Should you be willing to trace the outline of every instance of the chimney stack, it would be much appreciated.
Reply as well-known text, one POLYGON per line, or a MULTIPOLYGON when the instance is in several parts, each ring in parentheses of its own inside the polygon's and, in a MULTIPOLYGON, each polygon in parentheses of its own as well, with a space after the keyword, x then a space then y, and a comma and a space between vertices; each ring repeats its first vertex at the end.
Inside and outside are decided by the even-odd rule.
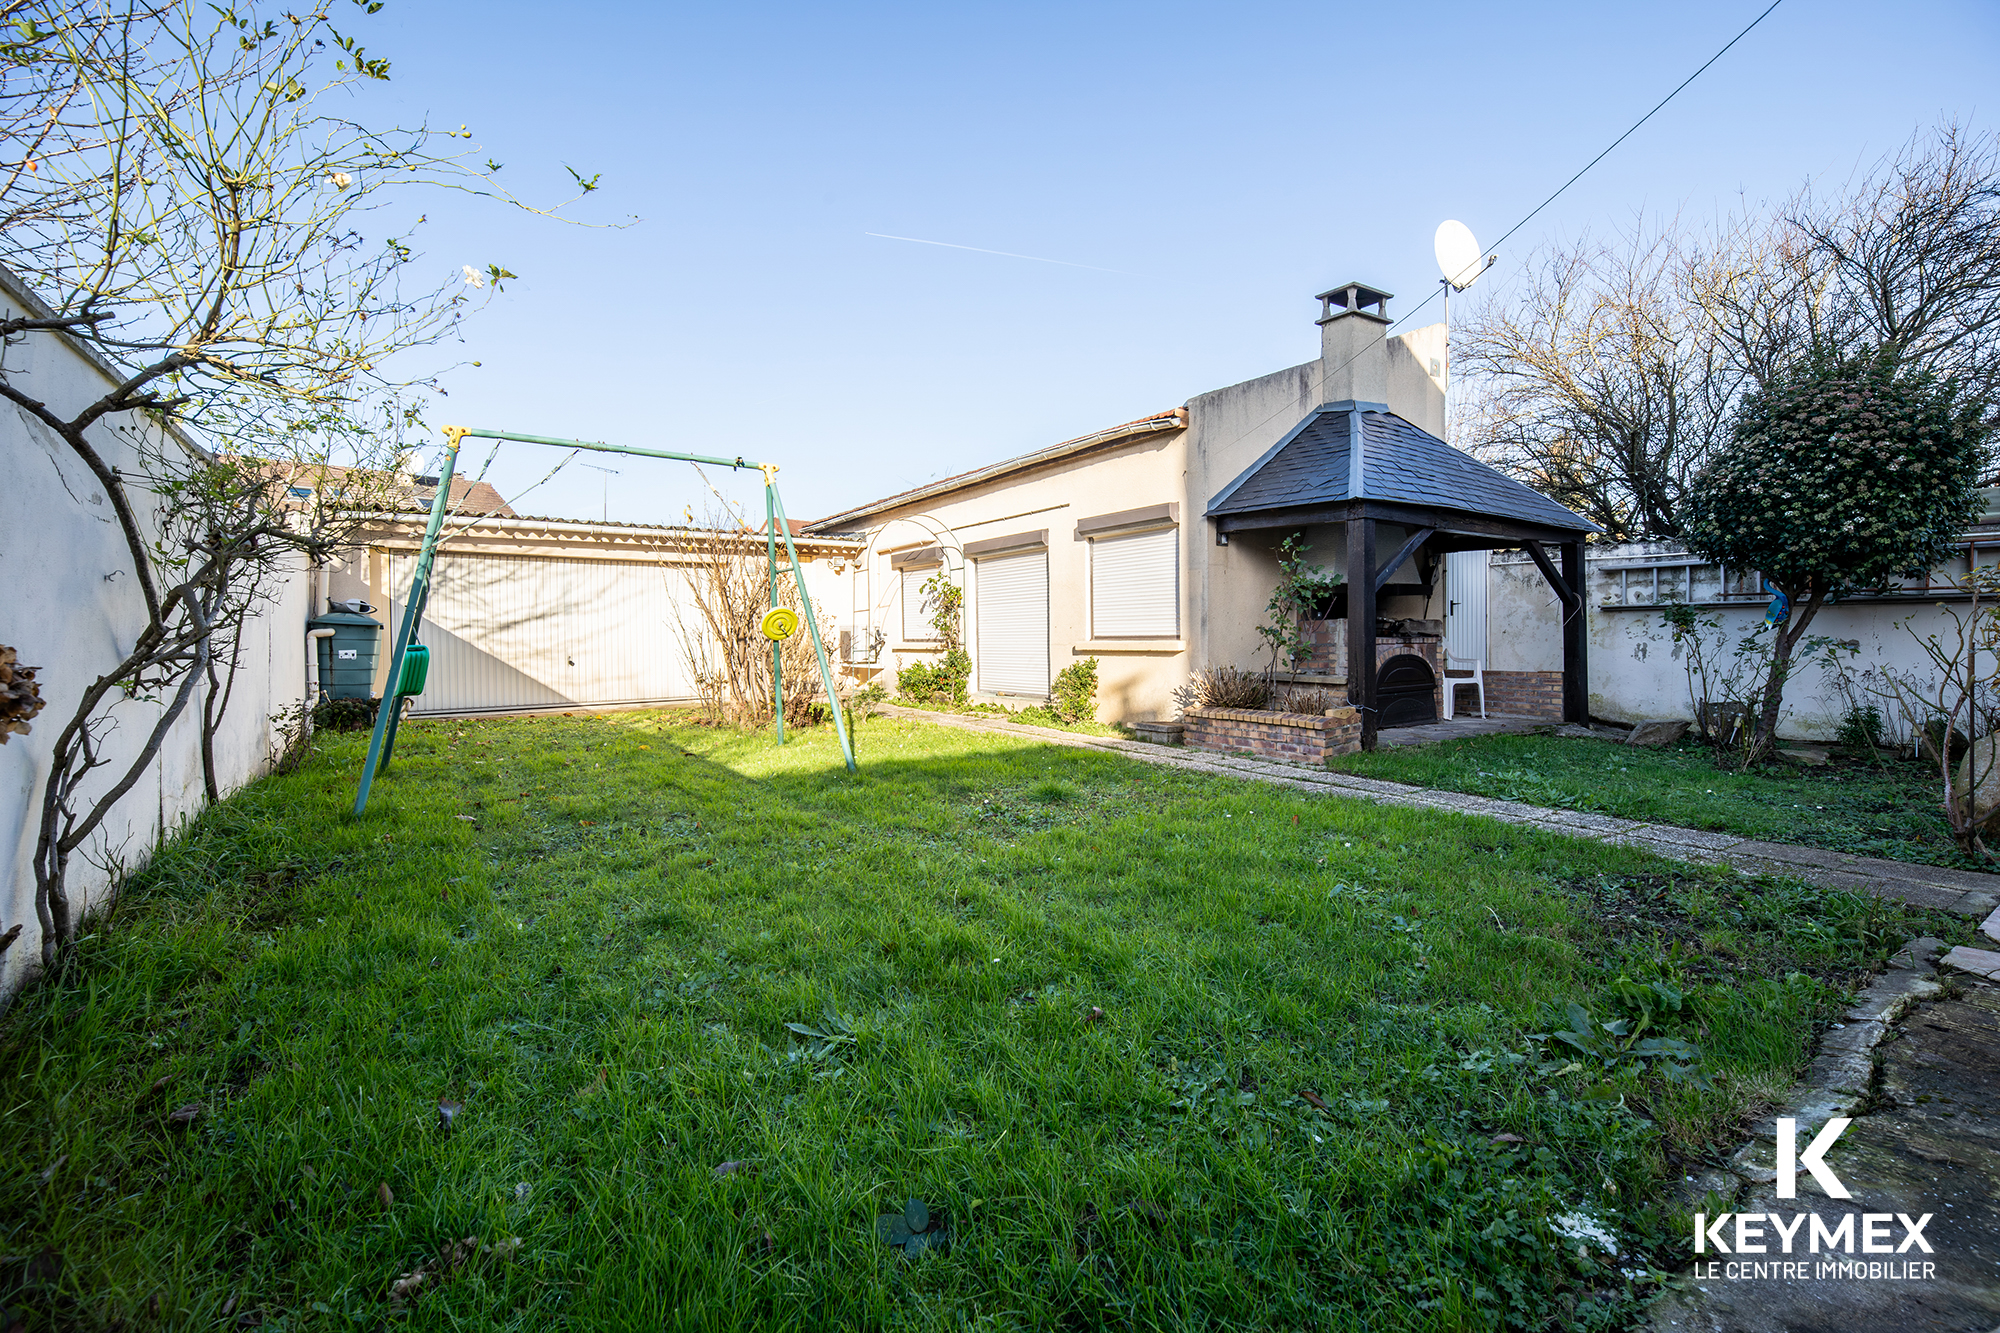
POLYGON ((1386 310, 1391 294, 1358 282, 1350 282, 1319 294, 1323 312, 1316 322, 1322 329, 1323 402, 1350 400, 1387 403, 1388 396, 1388 359, 1385 333, 1392 322, 1386 310))

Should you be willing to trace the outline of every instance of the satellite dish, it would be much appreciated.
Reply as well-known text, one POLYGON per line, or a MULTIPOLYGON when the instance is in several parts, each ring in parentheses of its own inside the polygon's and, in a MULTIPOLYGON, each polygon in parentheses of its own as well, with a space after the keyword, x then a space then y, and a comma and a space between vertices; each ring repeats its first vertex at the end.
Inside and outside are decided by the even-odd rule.
POLYGON ((1487 263, 1471 230, 1462 223, 1455 220, 1447 220, 1438 226, 1434 240, 1434 252, 1443 278, 1457 291, 1466 290, 1484 271, 1487 263))

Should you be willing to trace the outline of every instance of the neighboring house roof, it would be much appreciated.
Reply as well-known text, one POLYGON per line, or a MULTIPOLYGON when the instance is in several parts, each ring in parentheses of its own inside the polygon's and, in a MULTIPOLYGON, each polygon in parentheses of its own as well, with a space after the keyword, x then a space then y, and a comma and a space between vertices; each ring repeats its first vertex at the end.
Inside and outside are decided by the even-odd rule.
MULTIPOLYGON (((320 463, 272 463, 271 469, 284 478, 301 500, 316 488, 338 494, 344 491, 360 506, 371 507, 384 503, 399 511, 427 512, 435 499, 438 476, 398 476, 381 470, 320 463)), ((485 482, 456 476, 452 479, 449 512, 456 516, 517 517, 517 513, 494 487, 485 482)))
POLYGON ((805 531, 823 533, 860 523, 881 513, 1144 435, 1184 428, 1187 424, 1186 408, 1176 408, 1056 444, 1047 448, 919 486, 803 525, 805 531))
MULTIPOLYGON (((515 518, 516 512, 489 483, 453 477, 448 511, 461 515, 473 514, 515 518)), ((411 500, 427 510, 435 498, 438 477, 416 477, 411 500)))
POLYGON ((1383 404, 1346 400, 1318 408, 1213 498, 1205 512, 1212 518, 1323 506, 1358 499, 1452 510, 1586 533, 1600 530, 1595 524, 1529 487, 1480 462, 1393 413, 1383 404))

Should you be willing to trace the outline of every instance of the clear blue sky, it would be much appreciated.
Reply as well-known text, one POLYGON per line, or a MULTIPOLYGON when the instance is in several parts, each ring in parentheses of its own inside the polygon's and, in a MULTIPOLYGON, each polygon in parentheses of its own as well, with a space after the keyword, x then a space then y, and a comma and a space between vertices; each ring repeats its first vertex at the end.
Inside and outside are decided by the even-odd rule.
MULTIPOLYGON (((453 372, 431 419, 778 461, 790 513, 810 518, 932 478, 1121 422, 1317 354, 1314 293, 1349 278, 1387 287, 1405 312, 1436 283, 1430 238, 1439 220, 1459 217, 1489 244, 1753 18, 1766 0, 1538 4, 918 5, 429 4, 395 0, 362 33, 395 67, 394 114, 466 126, 524 196, 561 198, 565 163, 604 176, 591 218, 640 217, 623 231, 570 228, 458 199, 428 199, 427 263, 502 263, 521 277, 468 325, 463 354, 484 364, 453 372), (869 231, 1045 257, 1079 268, 870 237, 869 231)), ((1785 0, 1766 22, 1505 248, 1494 282, 1546 238, 1628 226, 1640 209, 1706 220, 1737 202, 1780 198, 1808 178, 1840 182, 1945 114, 1989 126, 2000 85, 2000 8, 1987 0, 1785 0)), ((591 458, 622 470, 608 481, 614 521, 672 522, 705 494, 680 465, 591 458)), ((574 466, 522 503, 526 512, 597 517, 605 477, 574 466)), ((560 454, 512 445, 489 475, 511 496, 545 473, 560 454)))

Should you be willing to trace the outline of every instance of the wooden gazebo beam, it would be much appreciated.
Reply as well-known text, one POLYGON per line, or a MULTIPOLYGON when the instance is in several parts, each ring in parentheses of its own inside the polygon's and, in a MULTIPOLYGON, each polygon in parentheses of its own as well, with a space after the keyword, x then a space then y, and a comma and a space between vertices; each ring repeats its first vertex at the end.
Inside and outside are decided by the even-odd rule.
POLYGON ((1358 509, 1364 517, 1413 529, 1435 529, 1434 547, 1441 549, 1497 549, 1517 547, 1531 540, 1557 545, 1582 539, 1576 530, 1436 508, 1368 501, 1358 505, 1348 502, 1222 515, 1212 518, 1218 533, 1302 527, 1319 524, 1347 523, 1358 509))

